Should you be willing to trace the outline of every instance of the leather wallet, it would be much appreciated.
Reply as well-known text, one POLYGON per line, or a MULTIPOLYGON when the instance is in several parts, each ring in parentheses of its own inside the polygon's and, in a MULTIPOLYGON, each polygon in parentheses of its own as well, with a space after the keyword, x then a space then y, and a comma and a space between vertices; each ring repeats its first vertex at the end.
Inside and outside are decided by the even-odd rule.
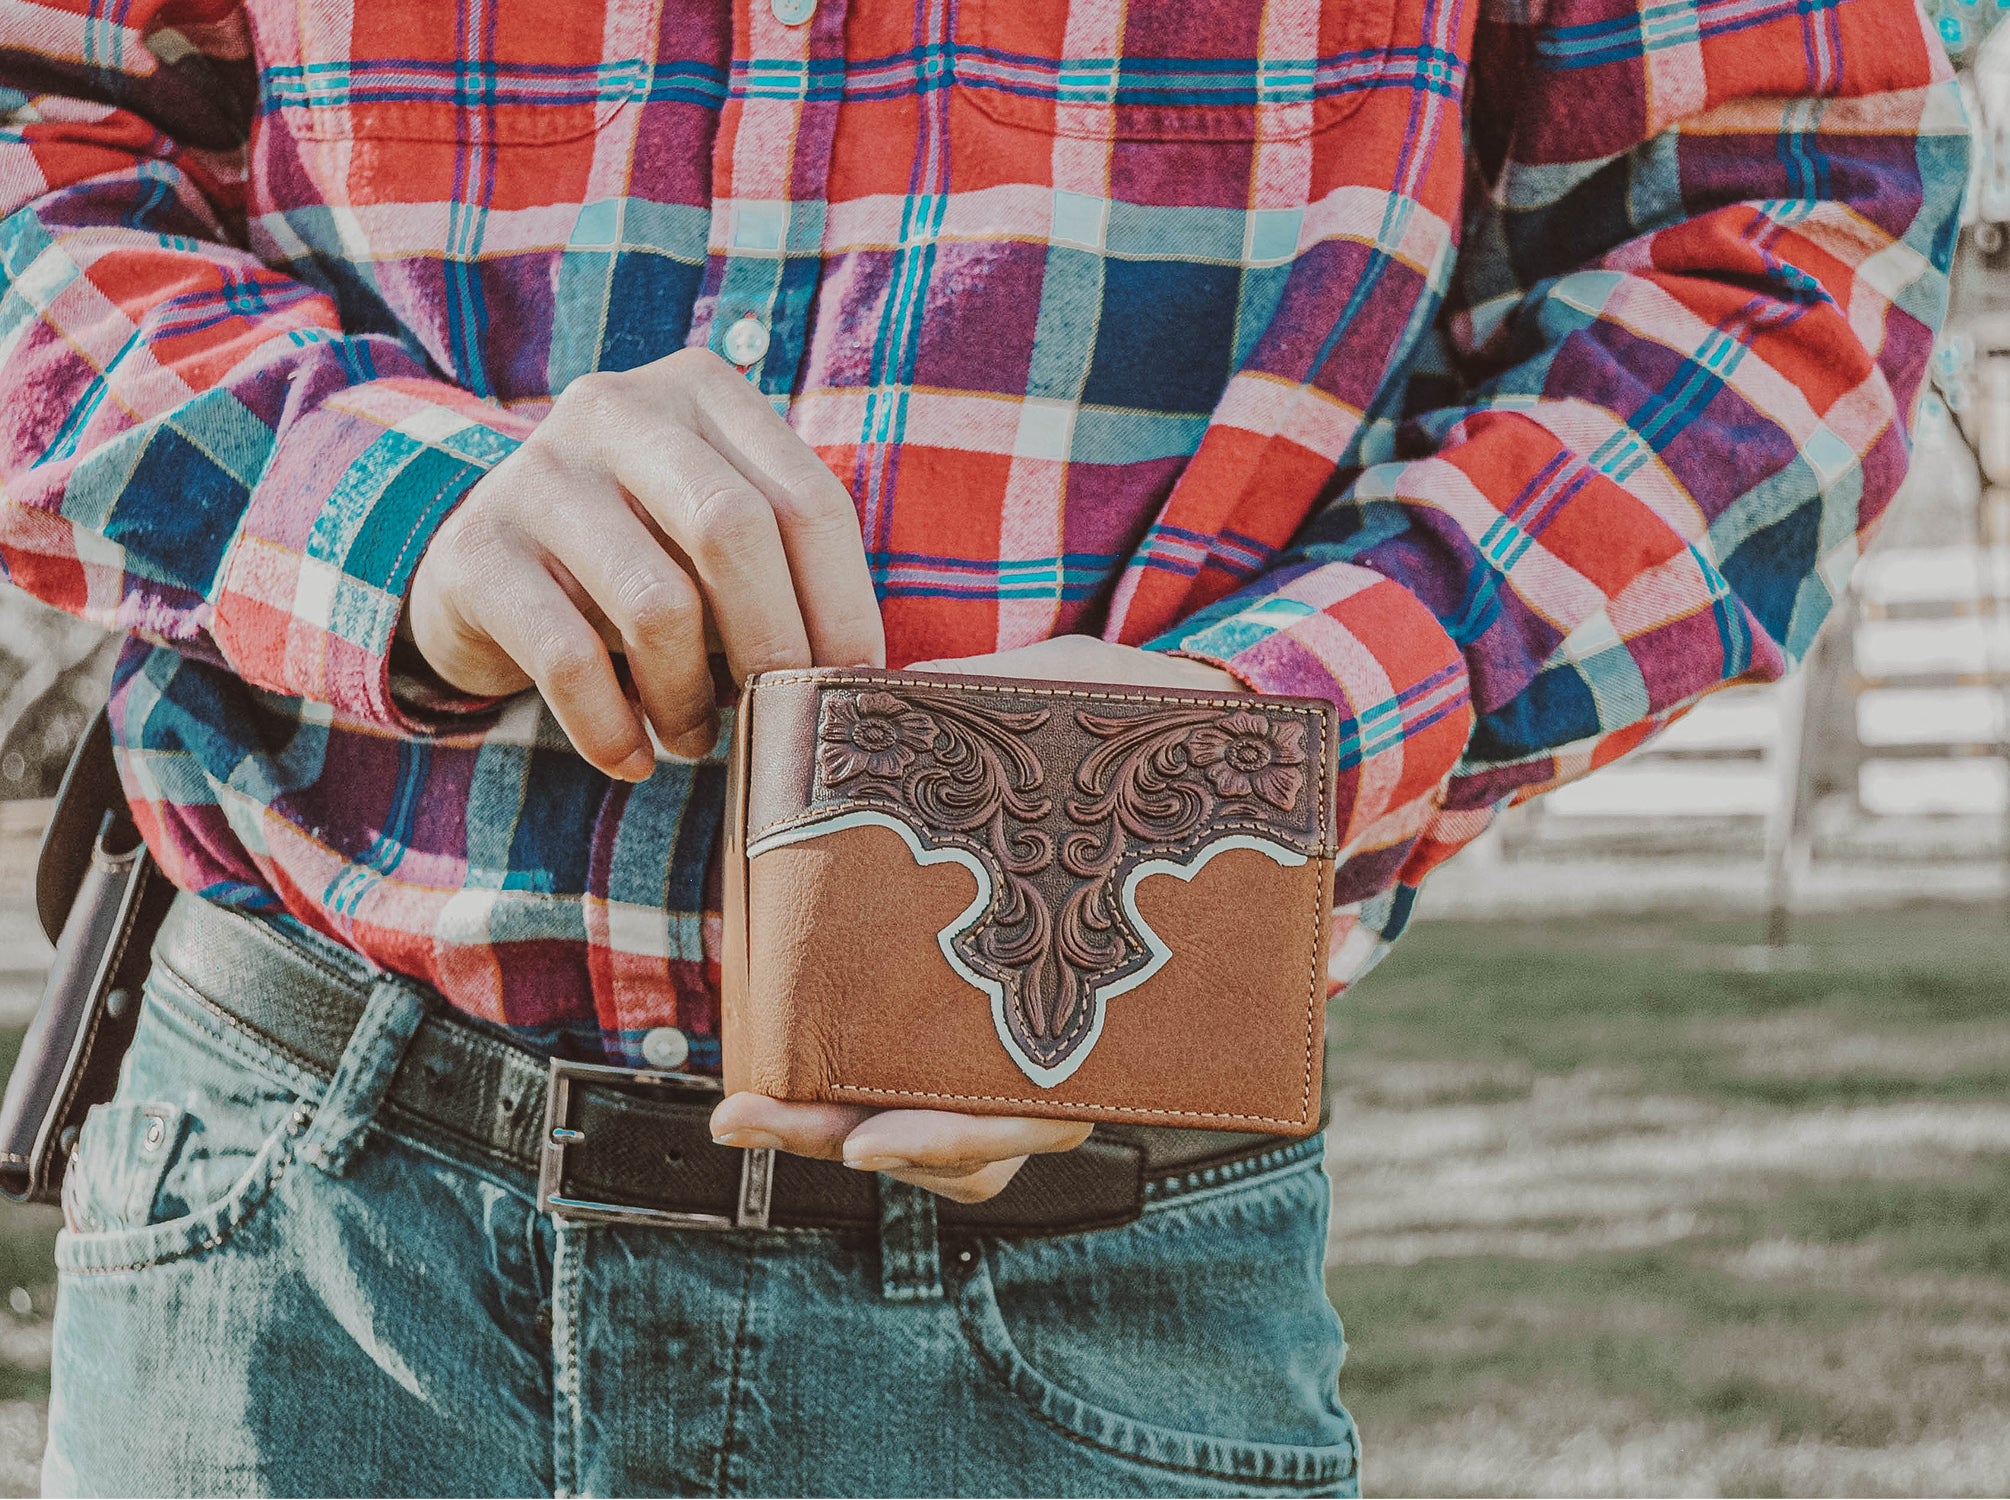
POLYGON ((1335 713, 1321 700, 855 669, 759 674, 744 691, 734 732, 724 849, 723 1055, 726 1085, 779 1098, 1303 1135, 1318 1126, 1327 943, 1334 855, 1335 713))

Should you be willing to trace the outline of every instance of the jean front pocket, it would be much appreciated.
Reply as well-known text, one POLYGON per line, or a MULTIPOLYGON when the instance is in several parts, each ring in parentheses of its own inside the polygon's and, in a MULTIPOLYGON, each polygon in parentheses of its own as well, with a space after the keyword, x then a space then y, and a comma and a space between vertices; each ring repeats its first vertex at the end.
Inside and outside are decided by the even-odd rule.
POLYGON ((114 1099, 88 1114, 66 1174, 63 1197, 66 1227, 56 1246, 59 1271, 84 1274, 133 1271, 220 1247, 262 1208, 275 1182, 292 1162, 294 1145, 312 1118, 312 1107, 286 1075, 293 1069, 280 1058, 260 1059, 247 1039, 236 1052, 217 1029, 224 1025, 159 970, 149 980, 142 1016, 114 1099))
POLYGON ((988 1244, 957 1291, 961 1326, 982 1368, 1027 1417, 1063 1438, 1111 1492, 1330 1494, 1352 1492, 1358 1454, 1353 1425, 1336 1396, 1343 1341, 1322 1282, 1326 1187, 1317 1157, 1293 1146, 1275 1168, 1153 1204, 1141 1221, 1122 1229, 1050 1240, 988 1244))

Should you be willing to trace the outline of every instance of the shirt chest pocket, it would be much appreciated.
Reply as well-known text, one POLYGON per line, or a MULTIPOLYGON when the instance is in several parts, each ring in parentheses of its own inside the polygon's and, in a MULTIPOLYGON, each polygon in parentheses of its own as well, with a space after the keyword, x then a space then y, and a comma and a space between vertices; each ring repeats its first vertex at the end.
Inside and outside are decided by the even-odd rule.
POLYGON ((1052 137, 1124 144, 1288 141, 1309 139, 1344 120, 1386 75, 1397 0, 1074 0, 1067 5, 1030 5, 1021 0, 962 0, 958 13, 954 84, 970 107, 994 121, 1052 137))
POLYGON ((426 142, 476 146, 537 146, 590 137, 648 87, 663 0, 457 0, 249 0, 260 63, 261 113, 298 139, 318 141, 426 142))

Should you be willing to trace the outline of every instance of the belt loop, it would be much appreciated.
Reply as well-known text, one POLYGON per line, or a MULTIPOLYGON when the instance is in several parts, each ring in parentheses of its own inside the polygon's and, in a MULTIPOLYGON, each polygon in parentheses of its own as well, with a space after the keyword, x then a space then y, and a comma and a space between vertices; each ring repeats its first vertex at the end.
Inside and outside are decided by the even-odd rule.
POLYGON ((412 987, 388 975, 376 981, 363 1014, 347 1044, 298 1154, 333 1175, 341 1175, 382 1102, 408 1043, 426 1014, 426 1005, 412 987))
POLYGON ((902 1183, 882 1174, 877 1176, 880 1213, 880 1244, 883 1299, 891 1301, 915 1301, 940 1300, 943 1295, 937 1227, 936 1196, 926 1189, 902 1183))

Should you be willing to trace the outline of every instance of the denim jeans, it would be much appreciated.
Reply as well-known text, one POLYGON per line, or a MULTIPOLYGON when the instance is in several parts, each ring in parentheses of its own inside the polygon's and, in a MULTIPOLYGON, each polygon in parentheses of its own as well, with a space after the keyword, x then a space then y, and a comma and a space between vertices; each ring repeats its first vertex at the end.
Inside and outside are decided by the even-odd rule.
POLYGON ((879 1233, 673 1231, 555 1223, 537 1212, 530 1179, 376 1114, 420 1006, 405 988, 380 984, 331 1084, 308 1075, 157 969, 117 1097, 89 1117, 67 1183, 45 1485, 52 1492, 151 1494, 1354 1494, 1357 1447, 1336 1391, 1342 1333, 1321 1285, 1328 1192, 1315 1139, 1235 1168, 1156 1185, 1143 1218, 1126 1228, 1043 1240, 937 1242, 932 1198, 883 1179, 879 1233))

